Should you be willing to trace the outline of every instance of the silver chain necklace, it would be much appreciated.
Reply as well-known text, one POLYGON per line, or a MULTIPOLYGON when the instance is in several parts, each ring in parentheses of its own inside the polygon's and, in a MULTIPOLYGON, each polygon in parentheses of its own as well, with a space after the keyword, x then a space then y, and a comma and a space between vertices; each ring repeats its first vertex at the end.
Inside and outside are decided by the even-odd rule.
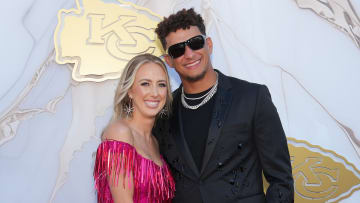
POLYGON ((192 100, 200 99, 204 97, 205 97, 202 101, 202 102, 196 105, 192 106, 186 103, 185 98, 188 99, 189 99, 189 98, 185 96, 184 92, 184 88, 182 86, 181 99, 182 105, 186 108, 194 110, 197 109, 207 103, 213 96, 217 91, 218 81, 218 75, 216 72, 217 77, 216 81, 214 85, 209 92, 202 96, 197 98, 190 98, 191 101, 192 100))
POLYGON ((198 100, 203 98, 210 94, 211 91, 209 91, 205 94, 199 97, 191 98, 192 97, 187 97, 184 93, 183 87, 182 89, 182 94, 183 94, 185 99, 190 100, 198 100))

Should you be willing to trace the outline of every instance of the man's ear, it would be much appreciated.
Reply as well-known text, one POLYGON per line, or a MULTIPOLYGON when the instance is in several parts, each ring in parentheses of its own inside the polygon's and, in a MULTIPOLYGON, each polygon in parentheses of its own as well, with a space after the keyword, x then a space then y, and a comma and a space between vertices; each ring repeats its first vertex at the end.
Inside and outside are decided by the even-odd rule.
POLYGON ((213 46, 212 39, 209 37, 206 38, 206 43, 210 54, 212 54, 213 46))
POLYGON ((169 67, 174 68, 173 61, 172 57, 167 54, 166 55, 165 53, 164 58, 169 67))

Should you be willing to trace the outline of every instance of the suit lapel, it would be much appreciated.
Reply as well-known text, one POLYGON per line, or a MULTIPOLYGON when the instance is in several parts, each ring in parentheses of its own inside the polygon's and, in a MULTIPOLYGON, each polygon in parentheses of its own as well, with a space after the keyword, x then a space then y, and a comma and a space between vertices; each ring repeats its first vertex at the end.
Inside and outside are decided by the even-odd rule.
POLYGON ((175 93, 174 97, 173 110, 174 114, 172 117, 171 124, 171 128, 175 129, 174 130, 173 133, 171 133, 174 140, 178 149, 178 151, 180 155, 186 162, 189 167, 196 177, 199 177, 199 171, 194 161, 191 153, 189 149, 186 141, 184 136, 182 119, 181 115, 180 102, 180 95, 178 90, 176 95, 175 93))
POLYGON ((230 107, 232 95, 230 90, 231 86, 230 83, 226 77, 222 73, 218 72, 219 81, 217 93, 215 99, 214 109, 212 114, 212 118, 210 124, 209 132, 205 148, 201 172, 200 174, 202 175, 213 153, 220 135, 221 130, 225 119, 230 107))

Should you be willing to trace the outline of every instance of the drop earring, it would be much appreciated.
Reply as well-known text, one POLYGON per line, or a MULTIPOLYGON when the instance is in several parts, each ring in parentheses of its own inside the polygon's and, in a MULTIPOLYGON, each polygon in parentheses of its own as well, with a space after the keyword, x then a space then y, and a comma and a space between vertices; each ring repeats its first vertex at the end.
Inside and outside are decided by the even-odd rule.
POLYGON ((162 118, 166 116, 167 116, 167 109, 165 106, 159 113, 160 118, 162 118))
POLYGON ((123 110, 126 115, 127 118, 131 117, 134 110, 134 108, 132 104, 132 98, 129 98, 129 100, 125 105, 124 103, 124 108, 123 110))

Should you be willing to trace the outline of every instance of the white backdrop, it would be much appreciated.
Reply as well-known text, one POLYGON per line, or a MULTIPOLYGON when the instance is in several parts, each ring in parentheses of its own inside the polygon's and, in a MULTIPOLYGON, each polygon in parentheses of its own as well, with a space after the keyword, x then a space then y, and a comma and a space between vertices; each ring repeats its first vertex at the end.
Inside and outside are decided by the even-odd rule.
MULTIPOLYGON (((97 83, 87 82, 79 83, 71 80, 71 66, 56 64, 54 60, 54 45, 53 38, 57 20, 57 12, 61 9, 76 8, 75 0, 15 0, 3 2, 0 14, 0 22, 3 27, 0 31, 1 46, 0 51, 1 62, 0 75, 0 199, 0 203, 45 202, 96 202, 92 176, 92 170, 96 148, 99 143, 99 135, 111 115, 111 103, 116 80, 97 83)), ((299 139, 335 152, 360 169, 360 90, 360 49, 350 36, 311 10, 299 8, 299 2, 319 3, 334 5, 338 2, 351 2, 353 11, 360 15, 360 1, 335 0, 240 0, 214 1, 208 0, 137 0, 132 0, 135 4, 145 7, 162 16, 166 16, 180 9, 194 7, 205 18, 208 36, 212 37, 214 43, 213 62, 214 67, 229 75, 250 81, 266 84, 269 88, 288 137, 299 139)), ((358 202, 360 198, 360 191, 357 191, 348 198, 340 202, 358 202)), ((180 81, 175 72, 171 68, 172 88, 178 87, 180 81)), ((360 26, 358 17, 352 28, 353 33, 357 33, 360 41, 360 26)), ((108 2, 116 2, 116 0, 102 0, 108 2)), ((324 12, 324 16, 331 14, 324 12)))

